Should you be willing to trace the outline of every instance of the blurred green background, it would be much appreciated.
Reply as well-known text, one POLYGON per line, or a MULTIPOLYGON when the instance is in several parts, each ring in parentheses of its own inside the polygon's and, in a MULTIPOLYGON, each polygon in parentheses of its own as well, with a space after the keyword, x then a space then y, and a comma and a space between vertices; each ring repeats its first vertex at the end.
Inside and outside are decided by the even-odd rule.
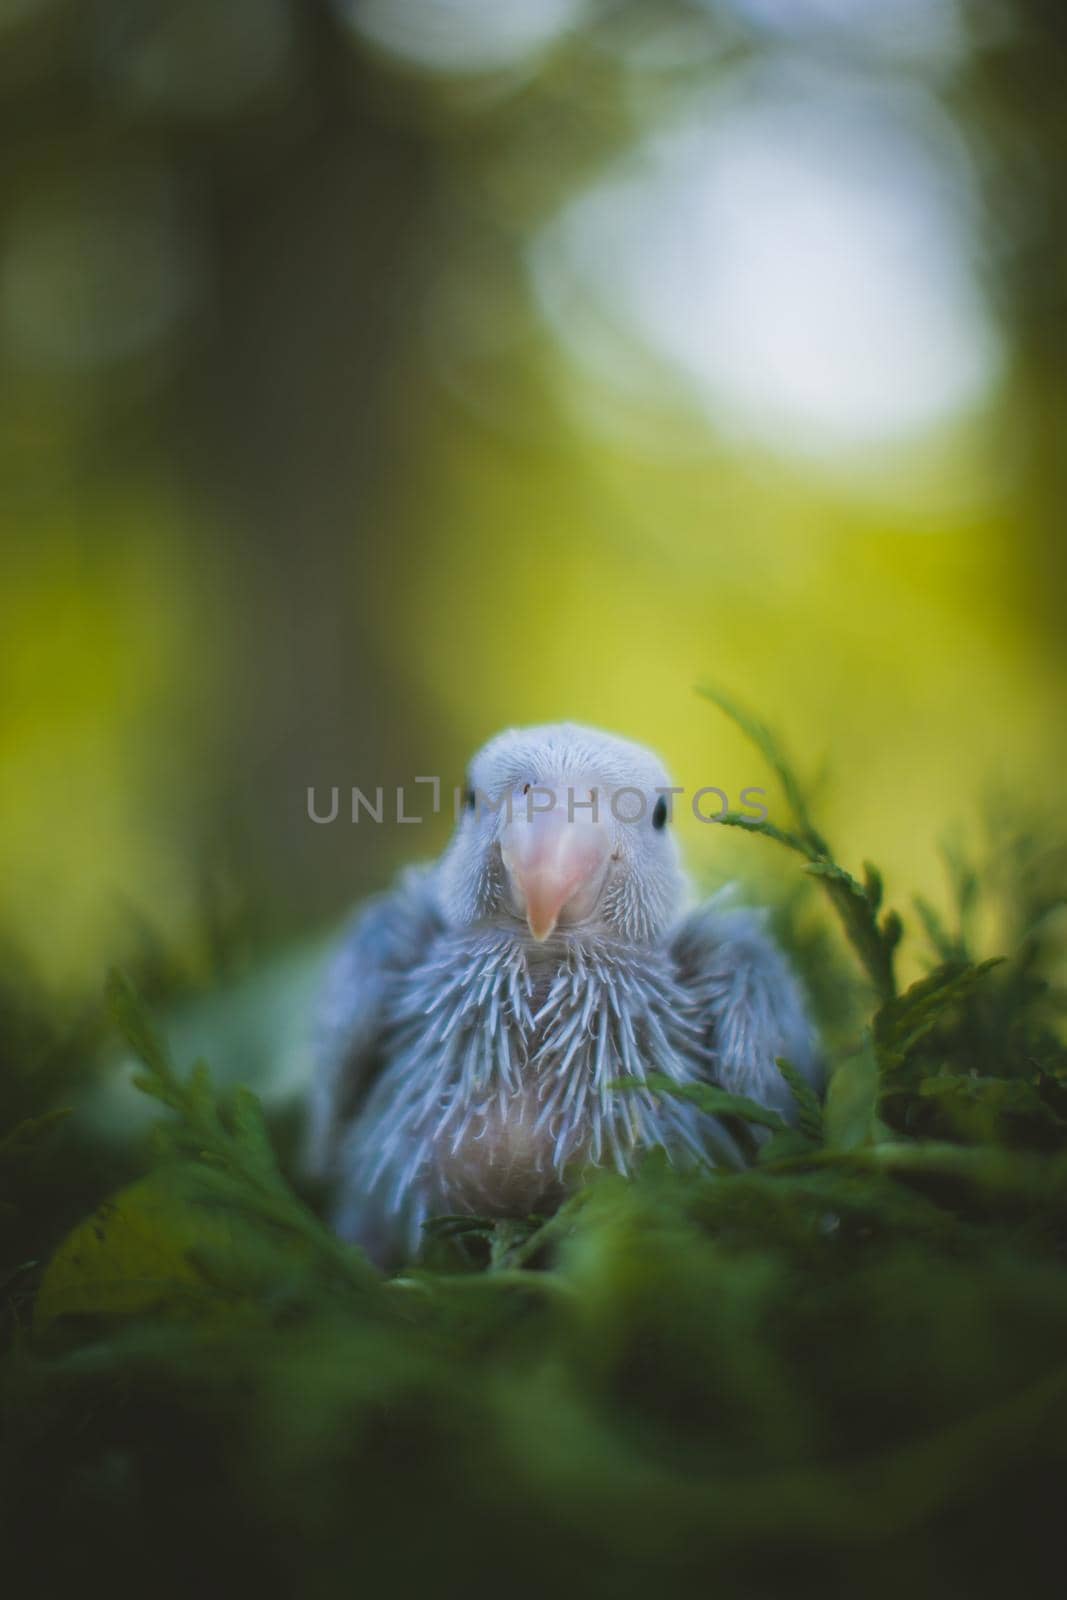
MULTIPOLYGON (((320 928, 411 856, 435 854, 448 827, 314 827, 305 814, 308 786, 392 786, 429 772, 459 782, 468 752, 505 723, 564 717, 591 721, 655 745, 685 786, 770 784, 745 744, 692 690, 715 679, 786 730, 802 771, 830 773, 819 804, 841 860, 875 854, 898 904, 934 880, 938 838, 994 805, 1061 809, 1067 278, 1067 22, 1051 0, 301 0, 0 0, 0 315, 3 586, 0 590, 0 936, 45 986, 64 996, 95 993, 106 965, 150 948, 192 980, 320 928)), ((706 882, 759 868, 751 842, 682 817, 682 835, 706 882)))
POLYGON ((1057 0, 0 0, 0 1553, 51 1594, 98 1574, 112 1593, 251 1592, 331 1599, 381 1570, 392 1593, 535 1593, 928 1596, 1040 1593, 1058 1549, 1067 1417, 1067 1145, 1064 579, 1067 575, 1067 18, 1057 0), (715 682, 782 731, 837 861, 884 869, 887 905, 904 913, 899 987, 945 963, 877 1012, 839 930, 800 858, 680 812, 678 830, 702 884, 745 879, 807 978, 833 1070, 826 1112, 745 1174, 669 1172, 654 1156, 630 1184, 602 1175, 540 1236, 512 1218, 472 1244, 434 1236, 426 1270, 380 1282, 318 1222, 298 1155, 311 986, 331 931, 350 905, 444 843, 448 811, 418 827, 312 823, 306 794, 461 780, 469 753, 506 723, 585 719, 655 746, 685 789, 766 787, 773 822, 786 812, 760 757, 694 685, 715 682), (154 1102, 131 1088, 100 993, 117 962, 163 1022, 178 1076, 126 990, 126 1037, 171 1115, 149 1151, 154 1102), (267 1134, 234 1082, 265 1091, 267 1134), (222 1089, 185 1070, 202 1053, 222 1089))

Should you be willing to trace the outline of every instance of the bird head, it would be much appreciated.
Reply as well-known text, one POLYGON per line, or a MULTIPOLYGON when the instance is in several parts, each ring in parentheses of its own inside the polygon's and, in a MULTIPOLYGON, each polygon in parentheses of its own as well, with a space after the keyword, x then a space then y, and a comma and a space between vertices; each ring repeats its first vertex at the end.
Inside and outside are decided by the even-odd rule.
POLYGON ((553 936, 597 937, 640 943, 655 939, 683 907, 687 888, 671 826, 670 780, 660 761, 640 745, 572 723, 505 731, 485 745, 470 764, 463 812, 440 867, 444 911, 454 925, 490 924, 522 928, 539 944, 553 936))

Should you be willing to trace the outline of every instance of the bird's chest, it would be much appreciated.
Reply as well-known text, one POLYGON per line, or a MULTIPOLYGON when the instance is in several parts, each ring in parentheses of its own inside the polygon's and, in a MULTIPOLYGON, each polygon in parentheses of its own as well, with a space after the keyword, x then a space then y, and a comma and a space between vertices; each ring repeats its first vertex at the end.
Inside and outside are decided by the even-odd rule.
MULTIPOLYGON (((536 1212, 557 1205, 564 1188, 563 1164, 557 1165, 557 1139, 544 1120, 544 1103, 533 1081, 505 1095, 495 1095, 482 1101, 455 1125, 452 1119, 445 1119, 434 1136, 432 1166, 448 1209, 507 1214, 536 1212)), ((577 1159, 579 1138, 568 1151, 571 1160, 577 1159)))
POLYGON ((518 1212, 550 1209, 582 1166, 606 1161, 626 1171, 630 1151, 649 1136, 633 1096, 614 1092, 617 1079, 641 1075, 652 1066, 671 1071, 674 995, 658 993, 654 961, 625 966, 615 951, 595 963, 570 951, 564 959, 543 959, 535 966, 505 947, 474 961, 436 962, 433 971, 415 979, 402 1006, 396 1053, 381 1098, 389 1104, 390 1145, 409 1150, 431 1191, 430 1207, 441 1211, 518 1212))
MULTIPOLYGON (((526 992, 526 1006, 506 1009, 489 1029, 484 1008, 471 1028, 455 1030, 455 1043, 435 1065, 440 1085, 439 1116, 431 1134, 431 1164, 448 1208, 513 1214, 554 1208, 563 1194, 568 1172, 583 1164, 588 1155, 590 1090, 595 1073, 595 1029, 579 1014, 569 1019, 569 1050, 560 1050, 561 1013, 548 1005, 552 977, 538 975, 526 992)), ((608 1058, 602 1050, 602 1070, 608 1058)))

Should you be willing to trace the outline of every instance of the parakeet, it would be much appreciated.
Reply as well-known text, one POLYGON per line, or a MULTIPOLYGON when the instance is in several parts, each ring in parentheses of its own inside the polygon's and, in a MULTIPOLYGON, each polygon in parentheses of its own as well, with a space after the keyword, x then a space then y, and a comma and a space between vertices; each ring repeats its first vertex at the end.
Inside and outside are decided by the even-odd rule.
POLYGON ((639 745, 594 729, 566 723, 505 731, 482 748, 469 768, 465 805, 440 861, 407 871, 394 889, 359 913, 332 960, 319 1005, 309 1113, 309 1161, 336 1185, 335 1229, 384 1266, 417 1254, 425 1221, 436 1214, 521 1215, 551 1212, 585 1169, 605 1164, 627 1174, 642 1150, 660 1144, 675 1161, 738 1162, 737 1146, 724 1125, 678 1097, 617 1090, 617 1080, 660 1072, 680 1083, 711 1081, 792 1117, 792 1096, 774 1061, 783 1056, 817 1086, 818 1047, 798 982, 756 913, 722 904, 721 895, 696 907, 670 824, 670 781, 659 759, 639 745))

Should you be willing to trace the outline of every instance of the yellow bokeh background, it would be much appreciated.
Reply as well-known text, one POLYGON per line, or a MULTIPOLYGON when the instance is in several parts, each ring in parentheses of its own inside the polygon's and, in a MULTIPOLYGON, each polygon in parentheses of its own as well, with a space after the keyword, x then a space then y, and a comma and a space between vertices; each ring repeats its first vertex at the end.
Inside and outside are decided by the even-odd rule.
MULTIPOLYGON (((0 938, 52 986, 85 993, 146 937, 202 976, 235 919, 266 946, 319 931, 406 860, 441 848, 448 818, 415 828, 315 827, 305 812, 308 786, 401 785, 424 773, 457 783, 472 750, 502 726, 562 718, 603 725, 657 748, 685 789, 766 787, 771 818, 784 821, 781 798, 753 749, 695 688, 715 683, 781 731, 843 862, 878 861, 892 904, 944 899, 941 840, 978 841, 988 807, 1055 817, 1063 806, 1064 655, 1058 609, 1061 372, 1040 289, 1056 269, 1057 232, 1026 233, 1046 193, 997 189, 998 163, 1021 139, 1035 170, 1056 170, 1059 124, 1040 115, 1039 37, 1020 22, 1014 67, 1035 76, 1032 107, 1011 104, 978 28, 910 54, 884 30, 850 34, 849 7, 810 12, 691 6, 683 46, 676 7, 652 5, 612 33, 595 8, 531 30, 509 7, 466 59, 405 0, 389 28, 336 18, 297 49, 277 6, 270 54, 253 71, 205 33, 211 96, 203 88, 197 30, 156 39, 151 70, 118 50, 91 126, 48 76, 44 43, 68 24, 31 5, 5 42, 23 52, 0 90, 37 114, 19 125, 1 187, 0 328, 9 379, 0 411, 4 580, 0 596, 0 938), (775 135, 780 82, 800 131, 819 128, 818 97, 788 87, 813 71, 866 150, 865 193, 914 228, 913 246, 934 249, 928 189, 961 223, 958 270, 978 282, 1001 356, 981 391, 895 437, 804 453, 781 429, 730 430, 728 376, 713 371, 716 411, 623 306, 609 263, 561 332, 531 266, 571 201, 589 196, 594 244, 620 161, 636 196, 661 158, 653 141, 692 103, 743 104, 745 139, 775 135), (620 383, 581 355, 608 328, 620 383), (846 68, 826 30, 837 26, 859 52, 846 68)), ((702 883, 748 878, 764 894, 796 872, 770 845, 698 823, 683 806, 678 827, 702 883)), ((847 419, 849 383, 886 318, 908 349, 910 301, 860 297, 860 345, 831 353, 817 396, 847 419)), ((810 290, 766 310, 785 331, 836 307, 812 305, 810 290)), ((712 279, 729 239, 693 224, 694 262, 712 279)), ((711 128, 706 170, 728 184, 734 144, 711 128)), ((658 317, 656 248, 630 275, 658 317)), ((814 176, 851 176, 815 141, 814 176)), ((752 219, 774 196, 742 190, 750 241, 752 219)), ((479 8, 460 4, 449 13, 459 39, 479 8)), ((775 145, 758 146, 773 189, 775 145)))

